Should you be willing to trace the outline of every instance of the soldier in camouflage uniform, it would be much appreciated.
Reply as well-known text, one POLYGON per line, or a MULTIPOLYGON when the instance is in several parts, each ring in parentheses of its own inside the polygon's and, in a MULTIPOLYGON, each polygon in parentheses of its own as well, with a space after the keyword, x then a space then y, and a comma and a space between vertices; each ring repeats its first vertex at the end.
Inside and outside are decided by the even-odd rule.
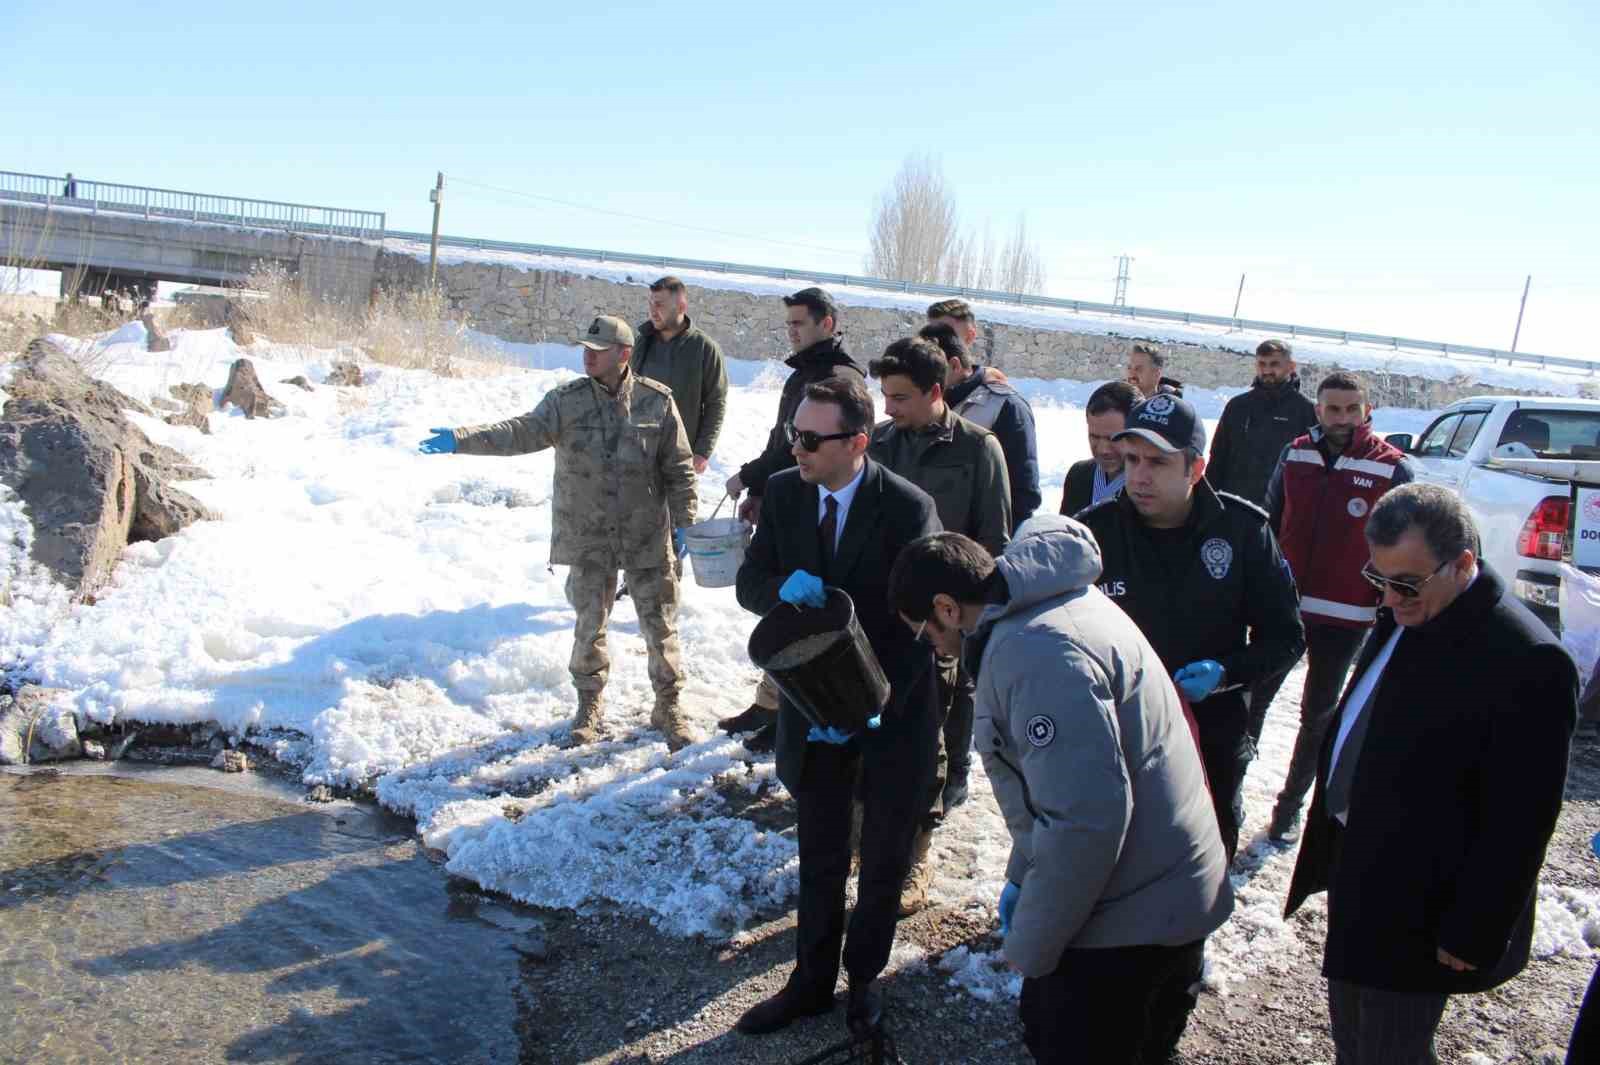
POLYGON ((694 523, 696 507, 692 454, 669 388, 633 373, 629 366, 634 340, 632 329, 619 318, 597 317, 582 337, 586 376, 552 389, 532 412, 499 423, 445 430, 422 444, 423 451, 484 455, 518 455, 555 447, 553 526, 550 562, 571 566, 566 590, 577 616, 569 669, 580 701, 571 736, 576 744, 597 740, 602 720, 602 695, 609 669, 605 632, 621 569, 636 606, 649 657, 648 671, 656 697, 650 723, 664 734, 672 751, 697 741, 678 706, 682 679, 675 622, 679 591, 673 565, 673 531, 694 523))

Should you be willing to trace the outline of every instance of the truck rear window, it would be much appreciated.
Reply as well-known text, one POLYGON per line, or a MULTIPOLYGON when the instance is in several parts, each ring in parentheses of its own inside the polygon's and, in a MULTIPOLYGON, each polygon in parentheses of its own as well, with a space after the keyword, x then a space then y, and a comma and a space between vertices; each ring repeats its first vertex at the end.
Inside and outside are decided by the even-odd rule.
POLYGON ((1518 409, 1510 415, 1497 442, 1496 447, 1510 443, 1522 443, 1542 458, 1600 459, 1600 410, 1536 410, 1518 409))

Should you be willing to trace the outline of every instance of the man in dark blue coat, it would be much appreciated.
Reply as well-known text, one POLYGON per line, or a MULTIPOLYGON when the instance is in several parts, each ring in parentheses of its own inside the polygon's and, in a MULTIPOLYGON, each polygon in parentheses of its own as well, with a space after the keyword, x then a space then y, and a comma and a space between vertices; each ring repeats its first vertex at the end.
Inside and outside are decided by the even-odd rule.
POLYGON ((796 968, 781 991, 746 1011, 737 1025, 751 1036, 777 1031, 800 1017, 831 1011, 841 954, 850 983, 846 1023, 857 1036, 876 1031, 883 1010, 876 979, 889 959, 902 885, 910 865, 913 842, 935 778, 940 730, 932 646, 918 640, 889 609, 887 581, 902 547, 941 528, 934 502, 925 492, 865 456, 875 411, 864 385, 845 376, 810 384, 786 431, 798 466, 772 475, 766 482, 759 522, 737 578, 739 605, 755 613, 822 605, 825 584, 850 594, 859 623, 890 683, 891 693, 874 726, 854 735, 815 728, 785 695, 778 710, 777 774, 797 803, 800 876, 796 968), (851 809, 859 772, 863 809, 857 901, 846 928, 845 891, 851 864, 851 809))
POLYGON ((1558 641, 1509 591, 1502 577, 1478 559, 1479 535, 1457 494, 1439 486, 1409 483, 1388 493, 1373 507, 1365 532, 1372 557, 1365 574, 1382 592, 1382 607, 1322 749, 1316 788, 1285 910, 1290 916, 1314 891, 1329 891, 1324 965, 1333 1038, 1340 1065, 1436 1062, 1432 1040, 1450 994, 1491 990, 1520 972, 1529 957, 1539 869, 1560 810, 1577 701, 1577 669, 1558 641))

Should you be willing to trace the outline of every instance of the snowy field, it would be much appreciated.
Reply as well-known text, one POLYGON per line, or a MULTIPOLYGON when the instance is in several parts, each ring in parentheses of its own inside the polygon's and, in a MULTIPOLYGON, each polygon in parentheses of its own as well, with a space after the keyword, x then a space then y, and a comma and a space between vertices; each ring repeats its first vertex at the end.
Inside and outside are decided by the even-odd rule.
MULTIPOLYGON (((303 767, 305 782, 371 787, 384 805, 416 818, 423 842, 448 854, 448 871, 531 904, 582 909, 603 900, 631 908, 671 934, 737 937, 752 920, 780 913, 798 888, 795 841, 736 815, 733 800, 778 788, 770 755, 756 756, 714 730, 715 719, 744 709, 758 677, 743 651, 755 618, 737 607, 732 590, 685 585, 679 619, 687 681, 683 707, 707 739, 672 756, 647 723, 651 694, 632 600, 619 603, 610 628, 609 740, 583 750, 560 750, 575 703, 566 668, 574 615, 562 596, 564 569, 549 567, 551 453, 509 459, 418 455, 416 445, 430 427, 483 422, 526 411, 579 366, 576 347, 504 344, 506 356, 524 367, 460 379, 368 365, 366 388, 305 391, 272 383, 299 373, 319 384, 340 354, 258 345, 248 352, 288 416, 251 422, 232 410, 211 416, 212 436, 133 415, 149 437, 187 453, 213 477, 183 486, 221 515, 161 542, 131 545, 95 606, 71 606, 25 560, 31 529, 19 503, 0 497, 13 607, 0 616, 0 662, 68 692, 82 720, 219 723, 303 767)), ((1248 788, 1235 917, 1211 940, 1209 984, 1221 993, 1248 974, 1282 966, 1306 948, 1280 914, 1293 858, 1259 839, 1295 736, 1298 684, 1291 679, 1273 709, 1248 788)), ((1009 842, 980 765, 972 797, 935 836, 933 902, 989 915, 999 894, 1009 842)), ((175 351, 148 355, 136 323, 98 342, 98 374, 140 400, 164 396, 171 384, 200 381, 220 389, 237 350, 222 330, 174 332, 175 351)), ((779 364, 735 363, 726 430, 699 490, 703 516, 720 501, 722 481, 760 448, 777 409, 779 364)), ((1066 466, 1087 454, 1081 405, 1096 382, 1017 381, 1035 405, 1046 507, 1056 507, 1066 466)), ((1600 896, 1568 889, 1541 891, 1538 953, 1587 952, 1600 938, 1600 896)), ((957 949, 934 959, 901 942, 896 967, 934 965, 984 1000, 1016 995, 1019 979, 1001 970, 997 957, 957 949)), ((1420 431, 1428 412, 1378 411, 1379 429, 1420 431)), ((1188 390, 1211 426, 1231 390, 1188 390)))

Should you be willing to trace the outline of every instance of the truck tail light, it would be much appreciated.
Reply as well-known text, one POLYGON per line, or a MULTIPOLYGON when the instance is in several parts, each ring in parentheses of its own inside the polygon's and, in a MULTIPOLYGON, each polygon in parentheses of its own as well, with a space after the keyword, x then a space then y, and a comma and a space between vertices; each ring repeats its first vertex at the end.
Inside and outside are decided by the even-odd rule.
POLYGON ((1542 500, 1526 519, 1517 537, 1516 548, 1518 554, 1524 557, 1557 561, 1562 560, 1570 514, 1570 500, 1564 496, 1550 496, 1542 500))

